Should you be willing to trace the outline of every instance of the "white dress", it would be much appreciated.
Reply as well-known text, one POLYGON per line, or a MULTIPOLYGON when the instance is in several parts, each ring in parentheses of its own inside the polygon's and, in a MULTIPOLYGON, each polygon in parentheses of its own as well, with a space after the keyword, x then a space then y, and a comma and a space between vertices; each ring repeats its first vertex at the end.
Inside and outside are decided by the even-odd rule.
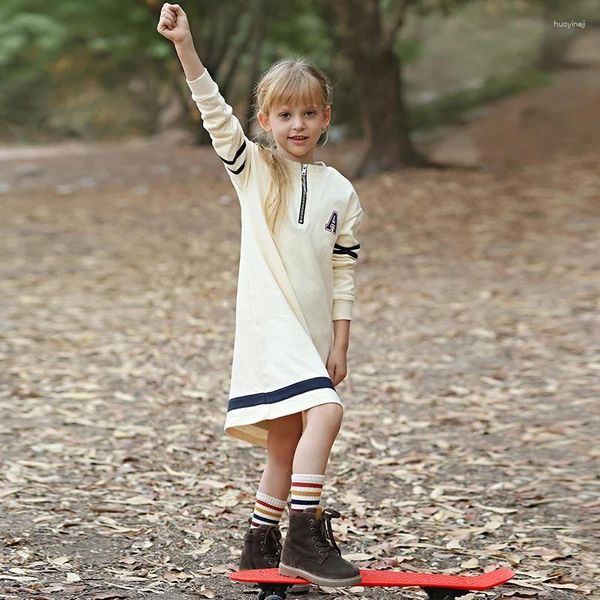
POLYGON ((352 319, 352 308, 355 295, 354 270, 360 246, 356 238, 364 212, 352 184, 335 169, 324 164, 301 163, 285 158, 291 177, 291 195, 288 201, 288 212, 277 237, 273 239, 262 211, 262 198, 267 194, 270 178, 269 167, 260 156, 257 144, 246 137, 238 120, 219 92, 217 85, 206 70, 197 79, 187 82, 217 154, 223 162, 237 193, 241 210, 241 241, 236 304, 236 323, 229 398, 224 427, 225 434, 266 449, 269 420, 302 411, 305 426, 305 410, 326 403, 342 404, 325 367, 333 339, 333 319, 352 319))

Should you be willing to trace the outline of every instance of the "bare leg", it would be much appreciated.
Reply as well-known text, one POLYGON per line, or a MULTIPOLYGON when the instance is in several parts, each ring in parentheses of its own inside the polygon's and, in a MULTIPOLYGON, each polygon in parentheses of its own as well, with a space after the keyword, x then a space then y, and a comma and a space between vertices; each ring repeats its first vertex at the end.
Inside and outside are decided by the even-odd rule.
POLYGON ((338 403, 328 403, 307 409, 306 427, 298 443, 293 460, 293 473, 314 474, 324 475, 332 446, 340 429, 343 415, 343 409, 338 403))
POLYGON ((302 433, 302 413, 297 413, 274 419, 271 424, 267 441, 267 462, 261 478, 259 487, 260 491, 276 498, 287 500, 291 485, 292 464, 297 445, 302 433))

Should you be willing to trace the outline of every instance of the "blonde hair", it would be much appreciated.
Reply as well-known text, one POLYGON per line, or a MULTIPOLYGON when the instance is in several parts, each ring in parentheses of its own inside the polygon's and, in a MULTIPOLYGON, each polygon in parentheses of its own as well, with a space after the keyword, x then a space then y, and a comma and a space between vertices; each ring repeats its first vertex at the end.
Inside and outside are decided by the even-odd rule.
MULTIPOLYGON (((299 56, 298 58, 282 59, 274 63, 264 74, 255 86, 254 92, 256 108, 255 118, 259 110, 268 116, 275 105, 290 104, 301 102, 323 108, 332 102, 332 87, 326 76, 316 67, 299 56)), ((268 227, 273 237, 278 233, 281 220, 286 213, 290 186, 289 172, 282 158, 278 155, 274 138, 269 132, 262 130, 257 139, 259 151, 270 169, 271 179, 267 196, 263 200, 263 209, 268 227)))

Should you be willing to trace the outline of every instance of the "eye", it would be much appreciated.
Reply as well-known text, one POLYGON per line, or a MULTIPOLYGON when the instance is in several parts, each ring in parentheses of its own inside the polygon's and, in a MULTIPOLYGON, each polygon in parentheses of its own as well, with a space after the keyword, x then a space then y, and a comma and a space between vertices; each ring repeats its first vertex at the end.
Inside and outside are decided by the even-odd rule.
MULTIPOLYGON (((313 116, 317 114, 316 111, 305 111, 305 114, 312 115, 314 115, 313 116)), ((290 114, 289 112, 283 112, 285 113, 280 113, 279 116, 284 118, 290 114)))

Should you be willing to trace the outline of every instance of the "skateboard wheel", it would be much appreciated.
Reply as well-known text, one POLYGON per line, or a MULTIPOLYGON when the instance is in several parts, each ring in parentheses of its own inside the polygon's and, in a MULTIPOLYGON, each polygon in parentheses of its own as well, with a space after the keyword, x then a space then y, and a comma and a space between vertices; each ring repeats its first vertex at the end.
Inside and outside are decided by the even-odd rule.
POLYGON ((424 588, 427 594, 429 600, 454 600, 459 597, 465 595, 470 592, 467 590, 460 590, 437 588, 424 588))
POLYGON ((261 589, 258 594, 258 600, 286 600, 286 595, 285 591, 275 590, 267 588, 268 589, 261 589))

